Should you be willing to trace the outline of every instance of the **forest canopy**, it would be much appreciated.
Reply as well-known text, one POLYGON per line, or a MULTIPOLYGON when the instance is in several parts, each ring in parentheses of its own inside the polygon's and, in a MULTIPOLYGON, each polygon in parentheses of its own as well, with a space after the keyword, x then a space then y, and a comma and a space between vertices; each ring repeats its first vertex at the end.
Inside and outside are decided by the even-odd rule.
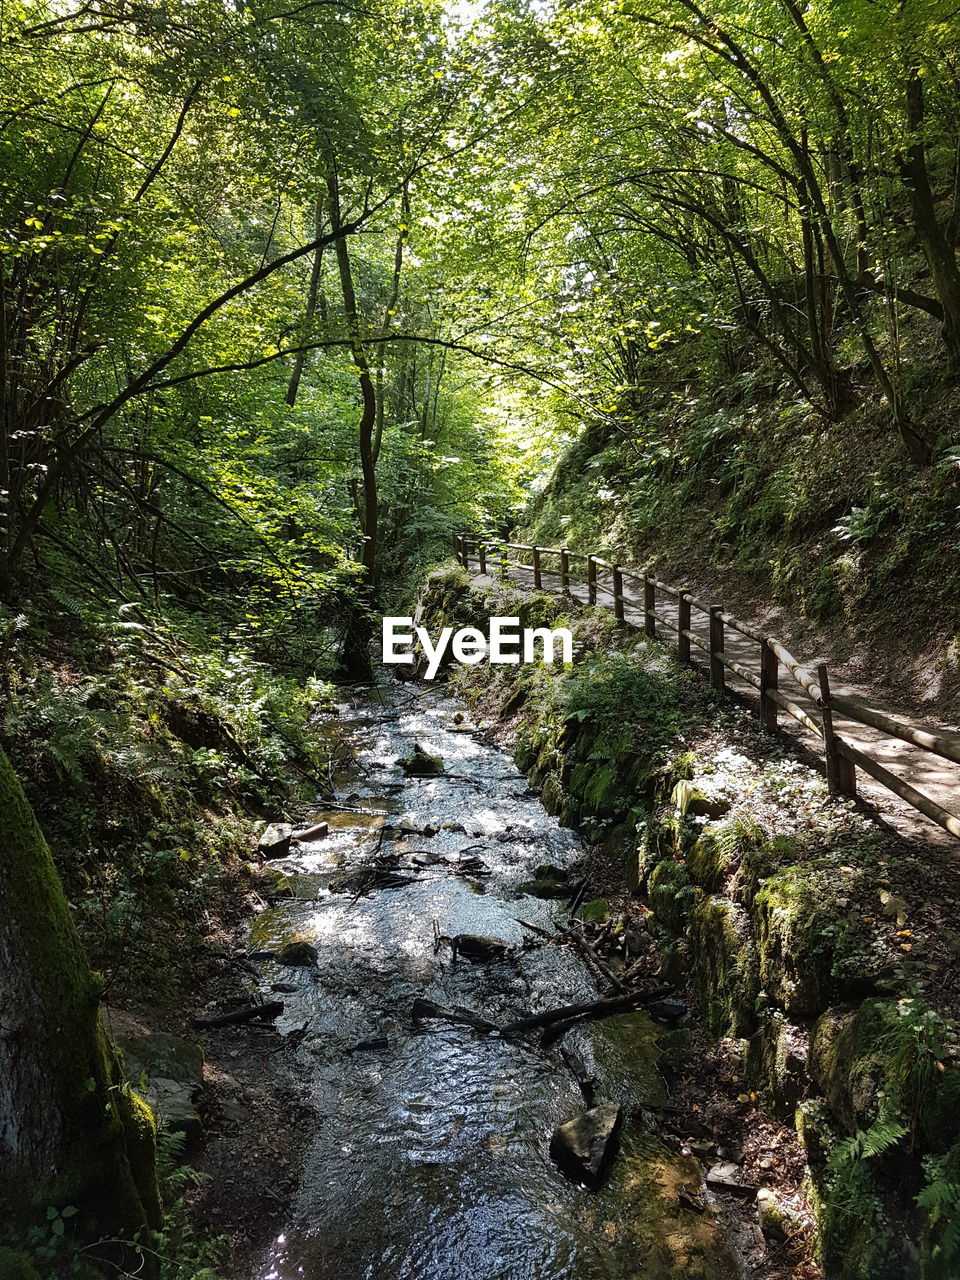
POLYGON ((5 496, 0 583, 11 600, 28 573, 84 591, 216 613, 229 631, 261 630, 306 609, 322 634, 445 547, 456 526, 500 525, 561 440, 585 419, 634 431, 645 393, 697 366, 720 379, 764 378, 828 427, 872 394, 910 457, 924 462, 936 443, 915 410, 915 385, 960 369, 955 28, 949 6, 934 0, 899 5, 763 3, 562 3, 551 5, 129 4, 11 4, 2 12, 3 423, 0 484, 5 496))

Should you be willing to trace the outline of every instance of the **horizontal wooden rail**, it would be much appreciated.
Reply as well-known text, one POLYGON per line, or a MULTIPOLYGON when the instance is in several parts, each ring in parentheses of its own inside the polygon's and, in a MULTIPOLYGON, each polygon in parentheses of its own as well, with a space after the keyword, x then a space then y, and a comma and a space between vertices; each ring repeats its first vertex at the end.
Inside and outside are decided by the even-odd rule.
POLYGON ((960 838, 960 818, 952 814, 916 788, 869 757, 844 739, 838 736, 837 741, 838 750, 845 758, 920 811, 953 835, 960 838))
POLYGON ((548 548, 468 535, 455 536, 456 557, 469 569, 471 551, 478 551, 479 568, 485 573, 488 560, 505 572, 506 567, 532 572, 535 585, 542 586, 542 557, 558 557, 559 589, 568 595, 571 589, 570 563, 586 563, 586 588, 591 604, 603 596, 604 607, 613 607, 619 620, 641 628, 653 638, 661 626, 677 635, 681 658, 690 662, 693 647, 709 658, 711 682, 717 688, 725 688, 724 671, 730 671, 759 693, 762 718, 765 728, 776 729, 778 709, 791 716, 823 742, 831 794, 856 795, 855 771, 857 767, 950 833, 960 839, 960 819, 851 743, 832 727, 834 715, 873 728, 953 763, 960 764, 960 734, 944 730, 932 731, 900 721, 853 698, 831 693, 825 666, 821 665, 815 674, 801 664, 780 641, 716 606, 697 598, 684 588, 673 586, 639 570, 617 565, 595 554, 563 548, 548 548), (723 635, 727 628, 760 645, 760 675, 725 653, 723 635), (778 687, 782 669, 822 715, 820 721, 778 687), (675 620, 655 607, 658 592, 677 602, 680 620, 675 620), (691 610, 700 612, 709 623, 709 640, 692 629, 691 610), (623 594, 624 580, 642 587, 642 599, 623 594), (532 563, 506 559, 507 551, 531 555, 532 563), (626 619, 628 608, 638 620, 626 619))
POLYGON ((679 628, 678 624, 668 617, 656 611, 651 610, 649 615, 657 621, 673 631, 679 633, 679 628))
POLYGON ((822 725, 812 718, 800 705, 778 690, 771 690, 766 694, 778 707, 785 711, 810 731, 819 737, 823 737, 823 730, 822 725))
POLYGON ((738 675, 747 683, 759 690, 761 686, 760 677, 734 660, 728 658, 723 654, 719 654, 719 658, 723 665, 738 675))
POLYGON ((846 717, 868 725, 956 763, 960 763, 960 736, 942 731, 933 733, 902 723, 886 714, 864 705, 858 701, 842 696, 834 695, 832 701, 835 710, 846 717))

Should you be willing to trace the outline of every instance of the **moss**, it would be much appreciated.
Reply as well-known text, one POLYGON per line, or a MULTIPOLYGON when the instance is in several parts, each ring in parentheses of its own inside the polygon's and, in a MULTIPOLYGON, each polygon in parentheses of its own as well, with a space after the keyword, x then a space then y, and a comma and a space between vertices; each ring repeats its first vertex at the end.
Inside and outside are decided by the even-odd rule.
POLYGON ((792 1024, 778 1010, 767 1010, 761 1016, 757 1029, 749 1039, 745 1061, 745 1076, 750 1087, 758 1092, 764 1107, 779 1118, 785 1120, 792 1119, 797 1106, 808 1088, 808 1034, 802 1029, 792 1024))
POLYGON ((748 1036, 755 1028, 759 984, 755 948, 744 908, 724 898, 713 896, 702 899, 693 909, 690 925, 691 966, 698 997, 707 1029, 714 1035, 748 1036))
POLYGON ((636 855, 638 884, 642 887, 646 885, 653 870, 664 859, 674 857, 678 850, 678 823, 676 815, 672 808, 665 807, 647 815, 642 824, 636 855))
POLYGON ((428 777, 442 774, 445 768, 443 758, 431 755, 422 748, 419 743, 415 743, 411 751, 400 762, 405 774, 415 777, 428 777))
POLYGON ((695 890, 684 866, 672 860, 663 860, 656 865, 648 878, 647 893, 650 906, 657 918, 676 934, 685 933, 693 906, 695 890))
POLYGON ((830 930, 825 919, 829 902, 815 891, 812 879, 795 868, 789 868, 765 881, 755 896, 752 912, 756 926, 762 984, 772 999, 792 1016, 814 1016, 830 1001, 835 929, 830 930))
POLYGON ((564 801, 564 791, 559 776, 555 773, 551 773, 543 780, 541 795, 541 802, 548 813, 557 814, 561 811, 564 801))
POLYGON ((132 1089, 121 1095, 120 1108, 126 1135, 126 1148, 132 1176, 147 1217, 147 1225, 156 1231, 162 1226, 163 1214, 156 1164, 156 1121, 152 1110, 145 1100, 132 1089))
POLYGON ((880 1023, 872 1001, 859 1009, 837 1008, 826 1011, 816 1022, 811 1036, 810 1070, 812 1078, 827 1100, 832 1113, 848 1133, 868 1128, 875 1117, 878 1098, 884 1079, 883 1065, 877 1050, 876 1040, 880 1023))
POLYGON ((870 999, 854 1007, 831 1008, 817 1020, 811 1038, 810 1075, 824 1094, 834 1115, 849 1133, 868 1128, 877 1117, 880 1099, 904 1118, 928 1152, 944 1152, 960 1128, 960 1070, 950 1063, 941 1038, 943 1030, 942 1018, 919 1001, 886 1002, 870 999))
POLYGON ((593 769, 589 774, 582 795, 584 806, 595 817, 613 817, 623 812, 625 802, 622 792, 622 784, 615 759, 593 769))
POLYGON ((714 892, 720 887, 732 860, 732 854, 717 831, 709 828, 704 830, 688 852, 686 858, 688 870, 693 879, 710 892, 714 892))
POLYGON ((120 1058, 107 1039, 98 1011, 99 981, 88 967, 45 840, 5 754, 0 749, 0 815, 9 840, 0 863, 0 948, 9 959, 8 993, 29 1031, 17 1037, 18 1070, 9 1069, 0 1040, 0 1069, 13 1084, 5 1095, 19 1122, 9 1130, 28 1137, 7 1151, 2 1188, 9 1211, 1 1229, 15 1234, 49 1206, 76 1206, 78 1229, 88 1240, 110 1235, 132 1240, 143 1227, 160 1225, 152 1133, 124 1093, 120 1058))

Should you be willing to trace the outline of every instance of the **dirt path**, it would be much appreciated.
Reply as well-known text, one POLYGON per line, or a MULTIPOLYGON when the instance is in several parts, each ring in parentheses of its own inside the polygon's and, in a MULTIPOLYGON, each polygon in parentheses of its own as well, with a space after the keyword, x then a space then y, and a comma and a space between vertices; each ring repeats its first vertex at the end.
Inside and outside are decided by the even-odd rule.
MULTIPOLYGON (((854 746, 952 812, 960 809, 960 766, 875 729, 835 714, 834 728, 854 746)), ((901 836, 934 843, 960 857, 960 843, 943 829, 858 769, 857 788, 862 801, 901 836)), ((760 660, 758 643, 726 627, 723 648, 728 657, 759 676, 760 660)), ((786 737, 823 764, 822 739, 786 713, 780 713, 780 729, 786 737)), ((833 694, 847 697, 907 723, 876 700, 876 691, 843 678, 831 681, 833 694)), ((642 629, 644 622, 642 595, 637 585, 625 579, 623 594, 631 603, 625 607, 625 622, 642 629)), ((754 687, 730 670, 725 671, 727 687, 758 710, 760 697, 754 687)), ((813 718, 819 720, 819 708, 792 680, 783 680, 784 691, 813 718)), ((614 600, 611 577, 598 571, 597 604, 613 609, 614 600)), ((678 611, 676 601, 659 591, 655 610, 676 624, 678 611)), ((694 608, 691 630, 706 642, 710 636, 707 615, 694 608)), ((831 655, 823 652, 813 655, 793 654, 808 670, 825 661, 835 671, 831 655)), ((511 581, 533 585, 532 569, 515 567, 507 569, 511 581)), ((560 594, 561 588, 559 574, 542 571, 542 588, 560 594)), ((926 719, 922 726, 932 732, 957 731, 956 726, 926 719)), ((571 582, 570 593, 581 601, 588 601, 587 584, 571 582)), ((667 644, 676 644, 675 633, 663 627, 661 637, 667 644)), ((470 574, 480 577, 477 557, 469 556, 470 574)), ((705 655, 694 650, 694 664, 705 669, 705 655)))

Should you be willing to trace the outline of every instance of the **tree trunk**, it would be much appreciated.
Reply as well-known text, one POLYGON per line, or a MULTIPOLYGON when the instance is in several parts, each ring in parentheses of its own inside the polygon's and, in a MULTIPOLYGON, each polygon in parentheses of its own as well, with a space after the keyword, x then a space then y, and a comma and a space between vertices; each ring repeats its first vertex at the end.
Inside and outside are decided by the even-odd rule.
POLYGON ((66 1222, 78 1244, 101 1241, 96 1256, 140 1275, 153 1275, 152 1255, 139 1253, 135 1241, 161 1225, 162 1215, 156 1175, 154 1119, 148 1105, 124 1085, 119 1056, 108 1041, 99 1013, 99 980, 89 969, 47 845, 7 757, 0 748, 0 816, 5 841, 0 864, 0 1203, 3 1207, 1 1233, 17 1246, 33 1222, 43 1223, 48 1207, 77 1209, 66 1222))
POLYGON ((909 142, 900 161, 901 176, 909 196, 916 230, 928 264, 937 295, 943 307, 941 334, 948 356, 950 371, 955 376, 960 373, 960 272, 954 250, 940 224, 928 170, 923 132, 925 116, 923 81, 916 66, 908 66, 905 88, 906 108, 909 142))
POLYGON ((359 454, 361 467, 361 492, 358 512, 363 540, 361 558, 364 574, 358 600, 350 609, 343 650, 343 660, 348 674, 357 679, 368 679, 371 673, 369 646, 372 635, 372 613, 375 603, 379 508, 376 471, 375 432, 377 417, 376 389, 363 342, 348 245, 344 236, 339 235, 342 216, 338 172, 334 162, 328 173, 331 226, 336 239, 336 253, 345 313, 351 345, 351 354, 358 376, 362 405, 358 433, 359 454))

